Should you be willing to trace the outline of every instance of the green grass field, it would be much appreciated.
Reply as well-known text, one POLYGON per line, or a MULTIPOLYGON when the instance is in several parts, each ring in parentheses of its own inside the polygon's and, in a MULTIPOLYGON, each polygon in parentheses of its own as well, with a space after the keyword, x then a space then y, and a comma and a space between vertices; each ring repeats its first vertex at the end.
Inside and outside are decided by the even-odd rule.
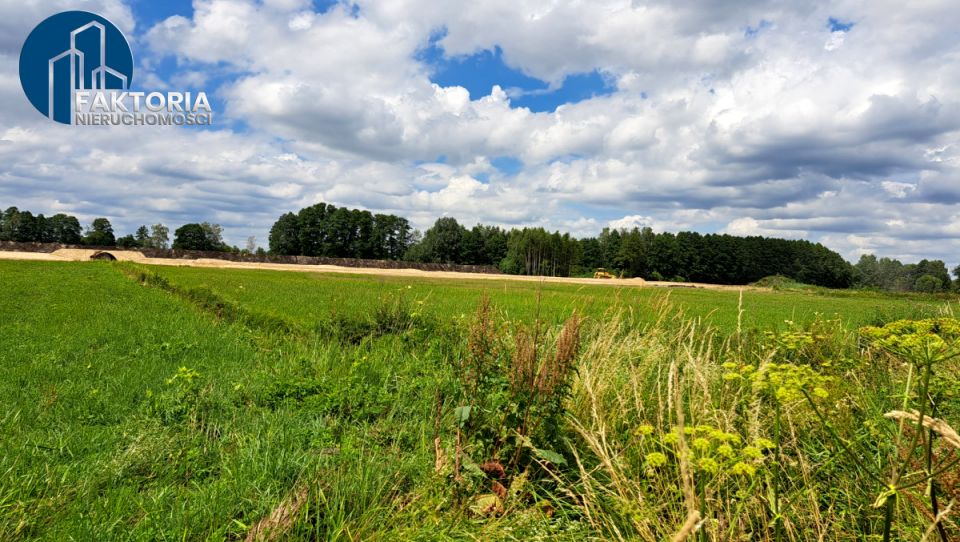
MULTIPOLYGON (((742 335, 737 333, 739 294, 723 291, 394 278, 346 275, 77 263, 0 261, 0 540, 668 540, 691 522, 689 540, 882 540, 960 535, 949 514, 936 526, 932 520, 960 491, 948 438, 884 419, 887 411, 920 409, 958 427, 957 366, 934 348, 897 357, 864 346, 857 327, 951 312, 946 300, 832 293, 745 291, 742 303, 742 335), (931 479, 938 505, 924 491, 931 479), (477 311, 485 295, 494 308, 477 311)), ((931 332, 949 336, 947 323, 931 332)))
MULTIPOLYGON (((698 317, 726 332, 736 330, 739 298, 738 291, 681 288, 640 288, 509 281, 425 279, 253 270, 212 271, 208 269, 184 267, 155 268, 158 274, 186 287, 208 287, 218 294, 259 311, 278 314, 309 327, 333 313, 363 314, 383 298, 401 291, 412 300, 424 300, 425 310, 441 318, 472 314, 482 294, 486 293, 507 319, 533 321, 539 310, 541 318, 556 324, 576 312, 591 317, 601 317, 607 309, 616 304, 636 311, 641 320, 652 321, 655 317, 654 306, 666 296, 689 317, 698 317)), ((742 327, 746 329, 782 327, 787 319, 802 325, 813 321, 818 314, 828 318, 838 317, 852 327, 882 321, 934 314, 946 303, 917 297, 898 299, 877 295, 850 296, 847 292, 835 291, 824 294, 744 290, 742 327)))

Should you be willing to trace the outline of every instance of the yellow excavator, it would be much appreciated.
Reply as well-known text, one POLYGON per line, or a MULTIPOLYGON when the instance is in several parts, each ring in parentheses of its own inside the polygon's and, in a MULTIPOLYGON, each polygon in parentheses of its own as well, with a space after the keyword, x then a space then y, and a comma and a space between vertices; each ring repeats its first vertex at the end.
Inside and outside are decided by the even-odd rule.
POLYGON ((610 273, 604 268, 597 268, 594 274, 593 279, 613 279, 614 275, 610 273))

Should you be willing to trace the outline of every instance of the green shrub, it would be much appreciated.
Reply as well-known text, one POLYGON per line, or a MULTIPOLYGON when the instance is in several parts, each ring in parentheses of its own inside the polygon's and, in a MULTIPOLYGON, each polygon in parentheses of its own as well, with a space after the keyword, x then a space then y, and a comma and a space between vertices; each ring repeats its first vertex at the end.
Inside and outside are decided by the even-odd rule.
POLYGON ((928 274, 918 277, 914 283, 913 288, 914 291, 928 293, 938 292, 943 290, 943 284, 941 279, 931 275, 928 274))

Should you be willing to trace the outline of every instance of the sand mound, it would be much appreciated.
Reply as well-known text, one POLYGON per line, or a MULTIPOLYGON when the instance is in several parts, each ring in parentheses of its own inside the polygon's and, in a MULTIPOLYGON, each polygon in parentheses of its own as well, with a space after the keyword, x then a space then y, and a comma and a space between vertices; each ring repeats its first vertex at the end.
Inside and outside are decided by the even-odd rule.
POLYGON ((58 249, 51 254, 56 260, 75 261, 85 261, 89 260, 95 255, 99 253, 109 253, 119 261, 145 262, 147 259, 143 254, 137 251, 123 250, 105 250, 83 249, 58 249))

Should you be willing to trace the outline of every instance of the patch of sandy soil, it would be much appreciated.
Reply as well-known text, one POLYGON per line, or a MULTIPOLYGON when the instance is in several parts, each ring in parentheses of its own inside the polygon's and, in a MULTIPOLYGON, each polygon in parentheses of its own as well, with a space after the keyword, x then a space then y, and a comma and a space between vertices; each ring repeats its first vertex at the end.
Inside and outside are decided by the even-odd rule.
MULTIPOLYGON (((154 265, 200 267, 207 268, 250 269, 279 270, 302 272, 335 273, 405 277, 434 278, 456 280, 500 280, 637 287, 650 286, 669 288, 702 288, 718 290, 758 289, 752 287, 732 286, 692 283, 682 283, 647 281, 638 278, 630 279, 606 279, 526 276, 480 273, 470 273, 446 271, 426 271, 415 269, 395 269, 359 268, 328 265, 311 265, 241 262, 212 259, 187 260, 160 258, 148 258, 138 251, 120 250, 106 250, 118 260, 154 265)), ((38 260, 43 261, 89 261, 92 256, 101 251, 86 249, 60 249, 52 253, 40 253, 0 251, 0 259, 38 260)))

